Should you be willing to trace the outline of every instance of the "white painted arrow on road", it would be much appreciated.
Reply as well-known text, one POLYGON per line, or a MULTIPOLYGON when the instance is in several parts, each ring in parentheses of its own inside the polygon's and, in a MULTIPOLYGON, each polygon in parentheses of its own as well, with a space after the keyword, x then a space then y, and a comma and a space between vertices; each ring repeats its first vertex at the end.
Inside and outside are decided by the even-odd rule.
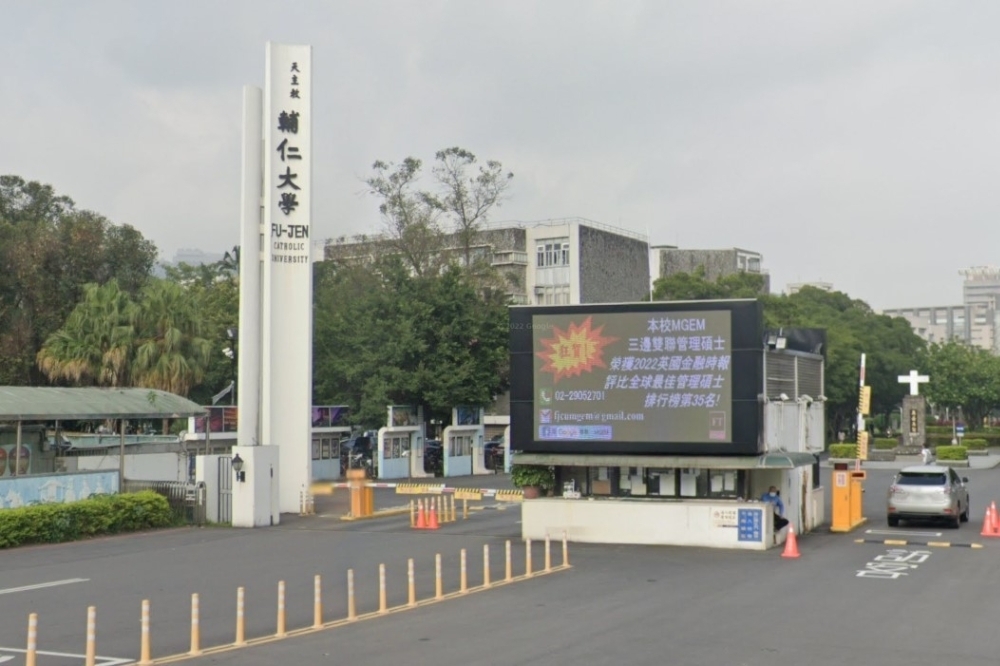
POLYGON ((24 586, 12 588, 0 589, 0 595, 10 594, 15 593, 47 588, 90 581, 88 579, 78 578, 68 579, 24 586))

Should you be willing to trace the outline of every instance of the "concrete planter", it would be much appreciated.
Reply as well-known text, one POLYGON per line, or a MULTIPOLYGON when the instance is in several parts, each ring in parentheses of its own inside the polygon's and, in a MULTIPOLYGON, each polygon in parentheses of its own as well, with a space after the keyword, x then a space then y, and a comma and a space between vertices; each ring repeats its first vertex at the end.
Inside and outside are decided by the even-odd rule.
POLYGON ((970 449, 966 452, 968 456, 987 456, 990 452, 986 449, 970 449))
POLYGON ((883 450, 873 449, 868 451, 868 461, 888 462, 895 461, 896 457, 896 452, 893 450, 883 450))

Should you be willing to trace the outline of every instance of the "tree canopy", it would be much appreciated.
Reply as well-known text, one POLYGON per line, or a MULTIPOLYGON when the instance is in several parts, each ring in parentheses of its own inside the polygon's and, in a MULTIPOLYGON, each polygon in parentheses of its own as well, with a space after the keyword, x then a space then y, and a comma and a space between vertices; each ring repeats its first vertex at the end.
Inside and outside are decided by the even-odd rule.
POLYGON ((898 407, 907 388, 897 382, 897 377, 914 369, 923 357, 924 343, 905 320, 878 314, 866 303, 841 292, 829 292, 808 286, 791 295, 760 295, 763 277, 750 273, 738 273, 709 282, 702 269, 691 274, 676 274, 657 280, 654 287, 654 300, 723 299, 759 297, 762 302, 766 327, 823 328, 827 334, 825 381, 828 423, 831 433, 851 427, 857 407, 860 359, 863 352, 866 356, 866 383, 872 387, 872 413, 887 414, 898 407))
POLYGON ((971 429, 980 428, 984 418, 1000 405, 1000 358, 981 348, 975 347, 954 340, 949 342, 931 344, 922 357, 921 372, 929 376, 930 381, 922 386, 922 391, 927 397, 928 401, 937 406, 960 412, 971 429))
POLYGON ((53 187, 14 176, 0 176, 0 384, 20 385, 41 383, 45 377, 34 361, 45 340, 62 326, 84 294, 84 286, 91 283, 101 285, 115 279, 121 291, 131 297, 136 297, 148 280, 157 256, 156 246, 130 225, 115 225, 97 213, 78 209, 69 197, 57 194, 53 187))
POLYGON ((357 423, 372 426, 383 425, 388 404, 422 404, 426 418, 450 419, 450 409, 460 405, 487 405, 508 386, 508 320, 506 299, 497 294, 482 296, 468 272, 455 265, 446 266, 439 275, 413 275, 401 257, 392 255, 379 258, 372 267, 326 263, 316 265, 314 340, 314 402, 350 405, 357 423))

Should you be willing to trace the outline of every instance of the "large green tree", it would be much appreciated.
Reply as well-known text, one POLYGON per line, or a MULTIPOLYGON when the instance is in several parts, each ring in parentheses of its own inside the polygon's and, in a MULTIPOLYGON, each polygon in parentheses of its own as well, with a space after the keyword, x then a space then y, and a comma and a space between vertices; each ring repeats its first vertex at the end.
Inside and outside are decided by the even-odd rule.
POLYGON ((415 275, 402 257, 392 255, 380 258, 371 267, 327 262, 316 264, 314 342, 314 402, 351 405, 356 423, 371 426, 383 425, 388 404, 415 404, 424 406, 425 417, 449 420, 451 408, 458 405, 486 405, 508 387, 507 352, 508 318, 506 301, 499 295, 482 296, 468 272, 455 265, 446 266, 438 275, 415 275))
POLYGON ((824 328, 827 335, 825 378, 828 424, 832 432, 850 428, 857 408, 861 354, 866 355, 866 384, 872 387, 872 414, 888 414, 898 407, 907 389, 896 380, 900 374, 905 374, 918 363, 924 344, 905 320, 876 313, 864 302, 840 292, 829 292, 811 287, 806 287, 792 295, 768 296, 763 299, 766 326, 771 327, 824 328))
POLYGON ((652 300, 700 300, 746 298, 755 298, 761 296, 764 290, 765 278, 760 274, 744 272, 721 276, 715 281, 707 280, 705 267, 699 265, 690 273, 676 273, 656 279, 653 286, 652 300))
POLYGON ((436 151, 435 161, 431 169, 433 186, 425 189, 422 182, 423 161, 410 155, 398 163, 380 160, 373 164, 372 173, 365 181, 369 191, 378 201, 384 225, 384 233, 374 241, 389 252, 400 256, 409 269, 418 275, 425 275, 439 270, 452 259, 449 255, 457 254, 464 266, 474 271, 481 280, 491 281, 495 276, 489 271, 478 270, 474 249, 480 232, 494 210, 501 206, 507 195, 513 176, 498 160, 481 161, 471 152, 459 146, 436 151))
POLYGON ((925 345, 905 320, 877 314, 867 303, 840 292, 829 292, 808 286, 791 295, 760 295, 764 278, 751 273, 740 273, 712 281, 706 280, 704 270, 697 270, 691 274, 681 273, 657 280, 654 287, 654 300, 694 300, 748 298, 759 297, 763 304, 765 324, 768 328, 821 328, 826 330, 825 390, 828 425, 831 435, 842 429, 849 430, 852 426, 857 407, 861 355, 866 354, 866 383, 872 387, 872 414, 888 414, 898 407, 907 388, 897 382, 897 377, 918 366, 925 345))
POLYGON ((103 285, 85 285, 83 300, 73 309, 64 325, 49 337, 37 355, 38 368, 51 380, 69 385, 155 388, 186 396, 203 378, 208 359, 209 344, 200 334, 201 328, 192 302, 177 284, 155 279, 143 289, 138 299, 134 300, 113 280, 103 285))
MULTIPOLYGON (((236 370, 235 355, 238 351, 239 291, 238 277, 239 263, 239 248, 233 248, 219 262, 194 266, 185 264, 166 267, 166 278, 180 287, 189 303, 200 326, 200 337, 207 341, 209 346, 203 381, 192 389, 190 398, 201 404, 209 404, 213 396, 235 380, 236 370)), ((235 396, 231 393, 228 399, 232 401, 235 396)))
POLYGON ((987 350, 965 344, 957 339, 944 343, 931 344, 923 356, 922 373, 929 376, 930 381, 923 385, 923 392, 934 406, 961 413, 970 429, 978 429, 987 415, 1000 406, 1000 359, 987 350))
POLYGON ((40 383, 45 377, 35 361, 44 341, 65 323, 70 313, 84 295, 84 284, 103 284, 115 279, 121 291, 134 298, 150 277, 157 253, 155 246, 131 226, 113 224, 98 213, 78 209, 69 197, 57 194, 52 186, 9 175, 0 177, 0 384, 22 385, 40 383))

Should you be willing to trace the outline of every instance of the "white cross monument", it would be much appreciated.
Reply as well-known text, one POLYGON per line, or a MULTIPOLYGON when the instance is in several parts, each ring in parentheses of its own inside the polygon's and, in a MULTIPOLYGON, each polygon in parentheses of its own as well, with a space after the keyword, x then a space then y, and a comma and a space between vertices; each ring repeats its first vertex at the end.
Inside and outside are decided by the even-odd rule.
POLYGON ((908 383, 910 386, 910 395, 915 396, 919 394, 919 384, 929 382, 929 376, 921 375, 915 370, 911 370, 909 375, 902 375, 898 376, 898 383, 904 384, 908 383))

